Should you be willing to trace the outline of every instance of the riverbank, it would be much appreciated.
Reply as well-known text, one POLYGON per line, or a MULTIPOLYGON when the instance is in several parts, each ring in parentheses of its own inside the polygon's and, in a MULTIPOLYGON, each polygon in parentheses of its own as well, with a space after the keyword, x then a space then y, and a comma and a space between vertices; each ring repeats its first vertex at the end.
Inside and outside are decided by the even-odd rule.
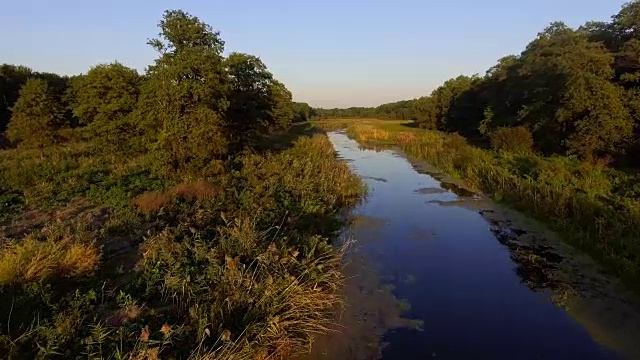
MULTIPOLYGON (((604 273, 601 264, 596 263, 592 257, 569 244, 543 222, 534 219, 505 205, 495 203, 485 195, 476 193, 465 187, 463 182, 439 171, 426 162, 415 158, 406 157, 416 171, 431 176, 440 181, 440 187, 459 195, 455 200, 430 200, 439 206, 461 208, 476 212, 484 218, 498 242, 507 248, 515 265, 515 271, 523 283, 533 291, 547 295, 549 300, 566 311, 569 316, 587 330, 596 341, 616 351, 630 359, 640 358, 640 349, 637 345, 637 340, 640 336, 640 295, 629 291, 617 278, 604 273)), ((420 192, 424 194, 437 193, 432 187, 420 192)))
POLYGON ((628 183, 631 178, 620 172, 604 167, 580 163, 572 159, 559 157, 545 158, 531 154, 523 155, 485 150, 470 145, 460 136, 412 128, 409 122, 351 119, 347 120, 325 120, 318 124, 327 128, 346 128, 350 136, 362 142, 388 146, 397 146, 410 156, 423 160, 450 175, 464 181, 465 186, 488 193, 495 201, 504 203, 546 222, 562 234, 563 239, 593 256, 611 272, 637 291, 640 277, 640 210, 633 184, 628 183))
POLYGON ((425 174, 423 164, 397 150, 364 147, 341 132, 330 132, 329 136, 338 154, 368 186, 367 198, 353 210, 360 220, 352 225, 355 254, 376 266, 363 269, 347 283, 347 290, 355 280, 354 291, 347 292, 345 317, 355 312, 355 320, 343 319, 344 328, 334 336, 317 343, 315 359, 336 358, 359 358, 362 349, 375 349, 377 334, 382 334, 382 359, 421 359, 435 357, 451 359, 485 358, 498 359, 564 359, 571 358, 612 359, 637 357, 638 315, 619 298, 615 286, 597 271, 595 264, 583 262, 588 257, 547 235, 528 221, 513 219, 515 212, 496 205, 486 197, 448 183, 438 175, 425 174), (367 284, 373 270, 382 288, 391 290, 391 296, 402 300, 402 317, 420 324, 419 328, 403 326, 386 328, 384 301, 367 284), (585 303, 576 302, 578 295, 568 290, 574 288, 591 292, 585 303), (359 335, 358 331, 365 331, 367 336, 359 335))
POLYGON ((6 305, 0 315, 0 353, 17 357, 49 356, 107 358, 114 355, 135 359, 180 357, 237 359, 286 357, 307 350, 314 334, 325 332, 333 320, 333 310, 342 300, 338 290, 345 278, 341 272, 343 249, 331 243, 344 223, 343 210, 354 205, 363 194, 362 184, 346 165, 338 160, 326 135, 295 131, 266 139, 258 151, 237 156, 215 175, 201 178, 185 177, 168 180, 154 175, 148 155, 118 156, 101 152, 88 143, 70 143, 41 150, 7 150, 0 152, 0 179, 5 188, 0 195, 6 205, 0 218, 0 298, 6 305))

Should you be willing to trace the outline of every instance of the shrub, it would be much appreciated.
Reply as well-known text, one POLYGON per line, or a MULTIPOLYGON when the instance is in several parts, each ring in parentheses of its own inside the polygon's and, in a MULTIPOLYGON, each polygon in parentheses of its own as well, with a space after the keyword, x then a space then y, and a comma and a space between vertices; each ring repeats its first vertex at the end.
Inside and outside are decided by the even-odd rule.
POLYGON ((444 142, 444 147, 450 150, 455 151, 459 151, 467 148, 468 146, 467 139, 457 133, 453 133, 446 136, 444 142))
POLYGON ((109 122, 120 119, 134 110, 137 102, 140 78, 136 70, 128 68, 116 62, 111 64, 101 64, 94 67, 84 76, 76 78, 71 83, 70 93, 71 97, 71 107, 74 115, 82 125, 94 124, 99 129, 109 122))
POLYGON ((12 116, 7 129, 7 137, 13 142, 19 143, 20 146, 38 148, 53 144, 57 141, 57 131, 63 126, 64 116, 64 110, 49 88, 46 81, 38 79, 29 79, 21 89, 19 97, 13 108, 12 116))
POLYGON ((532 152, 533 146, 533 139, 531 134, 527 128, 520 126, 516 127, 501 127, 491 133, 490 136, 491 144, 494 149, 508 151, 518 153, 528 153, 532 152))

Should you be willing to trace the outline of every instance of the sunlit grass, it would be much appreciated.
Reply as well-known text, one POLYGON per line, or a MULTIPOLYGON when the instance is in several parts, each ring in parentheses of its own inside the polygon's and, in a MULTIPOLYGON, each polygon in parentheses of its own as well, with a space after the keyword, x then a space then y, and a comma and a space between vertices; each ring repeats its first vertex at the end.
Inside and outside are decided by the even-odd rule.
POLYGON ((53 280, 58 277, 63 278, 69 278, 90 275, 97 269, 100 258, 100 254, 93 239, 92 240, 89 233, 78 228, 66 228, 62 229, 60 224, 53 224, 41 234, 31 234, 19 240, 9 242, 0 249, 0 285, 5 285, 40 282, 53 280))

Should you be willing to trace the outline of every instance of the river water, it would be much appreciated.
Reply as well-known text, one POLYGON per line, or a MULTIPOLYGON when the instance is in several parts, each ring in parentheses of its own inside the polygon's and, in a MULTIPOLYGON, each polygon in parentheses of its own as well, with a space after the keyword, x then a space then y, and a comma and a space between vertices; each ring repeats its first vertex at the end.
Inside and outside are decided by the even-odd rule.
MULTIPOLYGON (((611 359, 619 358, 615 353, 596 342, 582 326, 572 319, 564 309, 553 302, 546 291, 530 286, 521 269, 514 261, 509 248, 498 241, 490 223, 475 209, 463 206, 446 206, 462 199, 473 201, 473 194, 452 187, 427 174, 419 173, 401 153, 390 150, 377 151, 364 149, 342 132, 330 132, 329 137, 339 157, 348 162, 354 172, 365 181, 369 195, 355 211, 355 216, 375 225, 356 227, 353 232, 359 256, 371 263, 377 276, 398 299, 411 306, 402 317, 422 322, 420 329, 405 327, 385 330, 382 334, 383 346, 381 353, 383 359, 611 359)), ((357 355, 332 355, 336 358, 353 358, 357 355)), ((359 299, 348 299, 357 306, 359 299)))

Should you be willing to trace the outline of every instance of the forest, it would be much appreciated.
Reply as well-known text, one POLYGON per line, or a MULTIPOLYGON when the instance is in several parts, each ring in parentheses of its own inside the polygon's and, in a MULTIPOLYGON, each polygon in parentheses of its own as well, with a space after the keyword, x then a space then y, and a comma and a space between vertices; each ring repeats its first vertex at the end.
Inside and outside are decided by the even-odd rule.
POLYGON ((364 192, 360 181, 335 155, 329 140, 304 122, 314 112, 308 104, 292 102, 292 93, 272 75, 258 56, 234 52, 223 56, 225 43, 218 32, 197 17, 180 10, 168 10, 159 23, 160 35, 147 43, 157 51, 157 58, 142 74, 117 62, 96 65, 78 76, 60 76, 6 63, 0 67, 0 130, 4 132, 0 154, 0 262, 0 358, 30 358, 155 359, 161 358, 230 359, 288 357, 306 350, 315 334, 326 332, 340 298, 336 292, 344 276, 340 271, 343 248, 330 243, 344 221, 337 211, 353 205, 364 192))
POLYGON ((520 54, 504 56, 483 75, 461 76, 448 80, 427 96, 415 99, 384 104, 374 108, 317 109, 322 118, 338 117, 379 118, 413 120, 422 128, 458 133, 466 138, 488 143, 494 138, 510 138, 508 142, 498 140, 502 145, 534 150, 545 155, 569 155, 586 161, 610 164, 627 168, 640 168, 640 41, 640 2, 634 1, 627 4, 607 22, 588 22, 576 29, 571 28, 562 22, 554 22, 537 35, 520 54))

